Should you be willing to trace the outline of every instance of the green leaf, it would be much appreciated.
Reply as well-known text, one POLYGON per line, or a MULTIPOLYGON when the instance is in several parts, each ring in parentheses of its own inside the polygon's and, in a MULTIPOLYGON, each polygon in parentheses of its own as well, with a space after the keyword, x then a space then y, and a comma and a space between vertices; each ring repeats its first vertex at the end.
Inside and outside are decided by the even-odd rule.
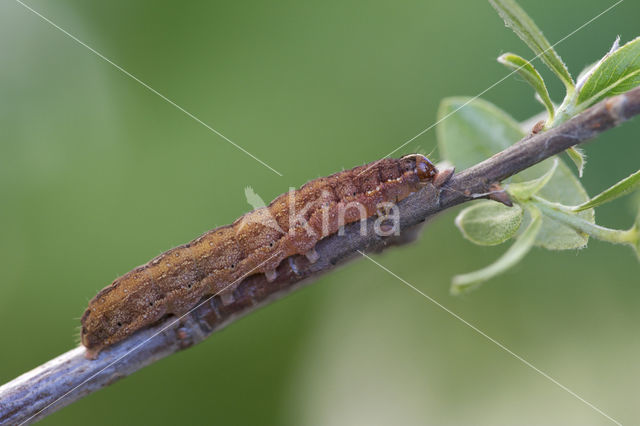
POLYGON ((607 228, 585 220, 580 217, 578 213, 571 211, 570 207, 561 204, 550 202, 542 198, 534 196, 531 202, 545 215, 552 218, 557 221, 563 223, 579 232, 583 233, 597 239, 615 244, 626 244, 632 246, 635 250, 640 242, 640 235, 637 230, 636 224, 631 228, 627 230, 622 230, 607 228))
POLYGON ((604 98, 625 92, 640 84, 640 36, 619 48, 615 42, 611 51, 586 73, 582 80, 578 82, 577 112, 582 110, 604 98))
POLYGON ((586 165, 586 157, 583 150, 576 147, 572 147, 566 150, 569 157, 573 162, 576 166, 578 170, 578 176, 582 179, 585 163, 586 165))
POLYGON ((554 158, 552 166, 545 174, 538 178, 520 183, 512 183, 507 186, 507 193, 515 199, 525 201, 538 192, 550 181, 558 166, 559 162, 559 158, 554 158))
POLYGON ((525 136, 518 123, 504 111, 487 101, 465 97, 451 97, 442 100, 438 110, 438 119, 439 123, 436 128, 439 151, 444 159, 455 165, 460 170, 465 169, 486 159, 492 155, 505 149, 525 136))
MULTIPOLYGON (((484 100, 461 97, 445 98, 441 103, 438 114, 440 118, 449 115, 447 119, 440 122, 436 128, 439 148, 443 158, 453 164, 459 169, 464 169, 484 160, 494 154, 505 149, 525 136, 526 134, 515 120, 498 107, 484 100)), ((556 171, 547 185, 542 188, 538 194, 547 199, 571 206, 583 203, 590 199, 579 181, 563 161, 559 160, 556 171)), ((550 249, 568 249, 584 247, 588 239, 571 228, 545 217, 536 241, 536 245, 550 249)), ((552 166, 553 159, 548 159, 510 178, 515 183, 536 179, 545 174, 552 166)), ((593 209, 584 212, 584 219, 593 221, 593 209)))
POLYGON ((476 244, 481 245, 490 246, 500 244, 509 239, 516 233, 522 221, 523 212, 520 206, 516 205, 512 207, 508 207, 502 204, 491 201, 481 201, 461 211, 456 218, 455 223, 462 233, 464 237, 476 244))
POLYGON ((598 65, 599 61, 598 62, 592 63, 584 67, 580 72, 577 78, 576 79, 576 86, 578 86, 579 82, 583 81, 585 80, 587 75, 593 70, 596 65, 598 65))
MULTIPOLYGON (((588 200, 588 195, 579 181, 564 162, 560 161, 558 166, 550 181, 536 194, 540 197, 567 205, 576 205, 588 200)), ((535 245, 551 250, 566 250, 583 248, 588 242, 588 236, 544 215, 541 229, 537 236, 535 245)), ((589 209, 578 213, 582 219, 591 223, 595 222, 594 209, 589 209)), ((527 173, 539 172, 538 176, 548 170, 550 164, 546 165, 547 169, 541 169, 540 164, 526 170, 527 173)))
POLYGON ((538 95, 541 102, 547 110, 548 114, 548 122, 552 122, 555 114, 554 107, 543 79, 539 73, 530 62, 519 56, 511 53, 507 53, 498 57, 498 61, 516 72, 526 80, 534 89, 538 95))
MULTIPOLYGON (((555 158, 556 163, 540 177, 521 183, 512 183, 507 186, 508 193, 515 199, 525 201, 535 194, 547 199, 563 203, 569 200, 588 199, 587 193, 578 180, 571 172, 567 165, 555 158)), ((536 238, 535 245, 551 250, 564 250, 582 248, 588 243, 588 236, 572 227, 552 219, 545 214, 543 218, 543 224, 536 238)), ((593 208, 580 213, 580 219, 590 223, 596 222, 593 208)), ((542 173, 541 166, 545 164, 549 167, 548 160, 523 172, 519 176, 529 176, 535 172, 542 173)), ((526 224, 528 219, 524 219, 526 224)))
POLYGON ((592 198, 586 202, 574 207, 572 210, 576 212, 580 212, 592 208, 599 206, 629 193, 639 188, 640 188, 640 169, 638 171, 623 179, 614 185, 592 198))
POLYGON ((560 79, 564 84, 568 93, 572 93, 574 89, 574 82, 565 64, 534 22, 518 4, 513 0, 489 0, 491 4, 498 12, 504 21, 507 27, 511 28, 532 50, 560 79))
POLYGON ((529 251, 533 245, 542 224, 542 219, 538 210, 532 207, 530 212, 533 219, 524 231, 519 235, 511 246, 498 260, 484 268, 470 273, 458 275, 453 278, 451 289, 451 294, 459 294, 468 291, 482 283, 504 272, 519 262, 529 251))

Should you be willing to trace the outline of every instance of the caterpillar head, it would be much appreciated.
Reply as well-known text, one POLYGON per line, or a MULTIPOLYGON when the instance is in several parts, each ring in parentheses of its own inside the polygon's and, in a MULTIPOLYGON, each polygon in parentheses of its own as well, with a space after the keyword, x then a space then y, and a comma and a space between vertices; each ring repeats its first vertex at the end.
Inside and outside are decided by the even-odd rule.
POLYGON ((410 162, 413 172, 417 175, 421 182, 425 182, 432 181, 434 177, 438 174, 438 170, 429 159, 425 156, 421 154, 410 154, 403 157, 402 156, 402 160, 406 160, 410 162))

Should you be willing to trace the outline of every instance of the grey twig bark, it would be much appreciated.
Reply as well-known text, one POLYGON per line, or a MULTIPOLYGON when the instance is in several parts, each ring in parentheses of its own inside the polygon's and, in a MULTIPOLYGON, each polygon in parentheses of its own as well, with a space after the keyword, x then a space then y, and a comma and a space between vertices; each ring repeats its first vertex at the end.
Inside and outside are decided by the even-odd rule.
POLYGON ((428 186, 399 203, 401 222, 401 237, 382 238, 373 231, 373 220, 367 223, 367 234, 361 235, 359 222, 346 227, 344 236, 334 235, 319 242, 316 249, 320 259, 312 264, 303 256, 290 257, 279 266, 277 279, 270 283, 261 275, 249 276, 234 291, 234 302, 224 305, 217 296, 208 300, 179 321, 174 318, 168 318, 153 327, 140 331, 124 341, 103 351, 97 359, 92 361, 85 359, 83 346, 76 348, 46 363, 0 387, 0 424, 21 424, 33 422, 168 355, 201 342, 212 333, 260 306, 267 304, 353 258, 360 256, 359 252, 380 251, 391 245, 407 242, 420 224, 430 217, 446 209, 476 198, 475 194, 489 193, 496 183, 568 148, 586 141, 640 113, 640 87, 621 95, 604 100, 565 123, 544 133, 533 134, 505 150, 470 168, 454 175, 443 187, 428 186))

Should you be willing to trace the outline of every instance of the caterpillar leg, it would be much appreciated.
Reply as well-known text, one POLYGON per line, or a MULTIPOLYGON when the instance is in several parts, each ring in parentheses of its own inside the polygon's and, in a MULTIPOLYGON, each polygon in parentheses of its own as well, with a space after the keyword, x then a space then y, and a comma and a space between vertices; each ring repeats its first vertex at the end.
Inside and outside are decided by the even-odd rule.
POLYGON ((268 282, 274 282, 277 277, 277 273, 275 269, 274 270, 270 270, 265 272, 265 276, 268 282))
POLYGON ((193 336, 189 333, 188 329, 184 327, 181 327, 176 330, 176 335, 178 342, 179 346, 181 349, 185 349, 193 345, 193 336))
POLYGON ((234 302, 235 300, 232 289, 226 289, 222 292, 221 292, 219 296, 223 306, 227 306, 234 302))
POLYGON ((90 348, 92 349, 87 348, 84 357, 89 360, 93 360, 97 359, 99 354, 102 349, 102 347, 98 347, 94 348, 90 348))
POLYGON ((391 212, 391 209, 389 205, 385 203, 382 204, 377 206, 376 209, 376 215, 379 217, 388 217, 390 212, 391 212))
POLYGON ((306 258, 310 261, 308 262, 315 263, 319 258, 319 256, 316 250, 315 249, 311 249, 305 253, 306 258))
POLYGON ((299 276, 300 275, 300 271, 293 257, 289 257, 288 260, 289 265, 291 270, 293 271, 295 275, 299 276))

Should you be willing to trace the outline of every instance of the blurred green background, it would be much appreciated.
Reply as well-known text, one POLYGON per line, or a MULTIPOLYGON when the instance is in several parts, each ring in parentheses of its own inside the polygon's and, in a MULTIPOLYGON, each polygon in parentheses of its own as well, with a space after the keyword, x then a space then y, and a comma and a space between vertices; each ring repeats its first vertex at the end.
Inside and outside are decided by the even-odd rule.
MULTIPOLYGON (((90 297, 115 278, 165 250, 229 222, 249 209, 243 190, 249 185, 266 200, 316 177, 378 159, 435 121, 437 105, 444 96, 477 94, 508 73, 494 58, 507 51, 533 56, 485 1, 259 1, 223 2, 31 0, 28 4, 282 173, 276 175, 12 0, 0 2, 0 336, 0 384, 74 347, 79 319, 90 297)), ((42 424, 193 424, 246 425, 465 424, 488 425, 529 424, 609 424, 607 419, 367 261, 358 261, 228 327, 202 344, 157 363, 48 417, 42 424)), ((463 298, 448 295, 451 275, 482 267, 500 255, 505 247, 479 248, 463 240, 453 223, 453 210, 429 224, 418 243, 376 256, 377 260, 622 423, 638 423, 640 268, 631 249, 592 241, 585 251, 551 252, 535 249, 521 265, 463 298)), ((556 47, 574 75, 604 54, 618 34, 625 42, 640 34, 640 3, 627 0, 556 47)), ((589 161, 583 183, 592 195, 639 168, 639 118, 587 145, 589 161)), ((520 1, 554 43, 614 2, 592 0, 520 1)), ((541 110, 525 82, 512 76, 483 96, 523 120, 541 110)), ((598 210, 599 223, 614 227, 629 227, 635 215, 629 198, 598 210)), ((433 129, 399 152, 431 151, 436 141, 433 129)), ((544 72, 556 102, 563 88, 544 72)))

